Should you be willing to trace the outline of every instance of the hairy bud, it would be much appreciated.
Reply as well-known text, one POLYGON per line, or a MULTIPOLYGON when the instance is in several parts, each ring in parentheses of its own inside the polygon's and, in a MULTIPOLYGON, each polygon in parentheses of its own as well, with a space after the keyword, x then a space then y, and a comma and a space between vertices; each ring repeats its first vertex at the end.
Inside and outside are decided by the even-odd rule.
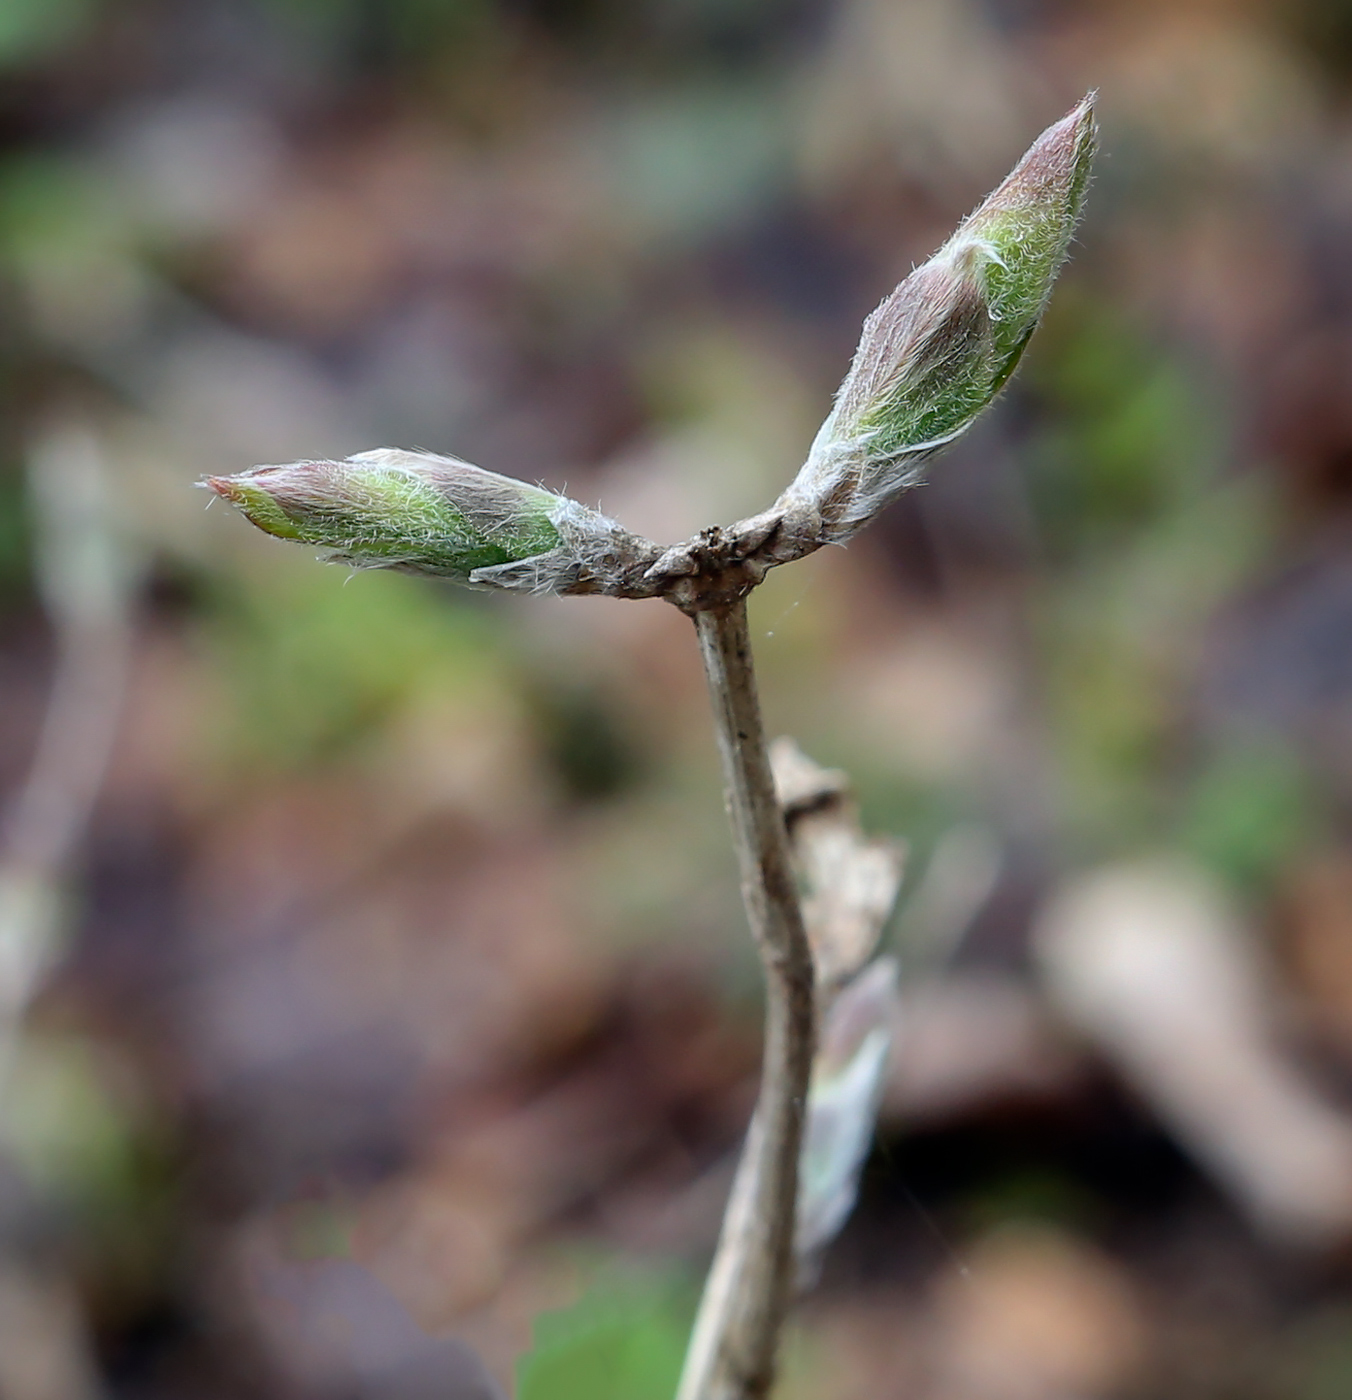
POLYGON ((771 508, 727 528, 715 526, 665 550, 572 500, 445 456, 381 449, 346 459, 271 466, 206 482, 266 532, 316 546, 343 563, 436 575, 467 584, 538 593, 600 593, 629 598, 665 597, 690 613, 724 607, 760 583, 768 569, 849 538, 917 478, 923 461, 963 432, 1006 384, 1036 326, 1082 210, 1095 143, 1091 93, 1067 118, 1045 131, 999 188, 966 220, 938 253, 909 276, 866 321, 854 362, 798 476, 771 508))
POLYGON ((275 536, 317 546, 332 560, 356 567, 383 567, 447 578, 460 583, 541 593, 599 591, 614 572, 613 559, 644 545, 607 518, 567 498, 449 457, 379 448, 339 461, 310 461, 278 466, 263 466, 237 476, 208 478, 206 485, 236 506, 254 525, 275 536))
POLYGON ((1006 179, 928 262, 915 270, 868 318, 850 371, 800 473, 779 504, 789 512, 808 513, 821 543, 845 541, 917 478, 921 462, 963 433, 1006 384, 1036 327, 1080 217, 1095 147, 1092 93, 1074 111, 1042 134, 1006 179))

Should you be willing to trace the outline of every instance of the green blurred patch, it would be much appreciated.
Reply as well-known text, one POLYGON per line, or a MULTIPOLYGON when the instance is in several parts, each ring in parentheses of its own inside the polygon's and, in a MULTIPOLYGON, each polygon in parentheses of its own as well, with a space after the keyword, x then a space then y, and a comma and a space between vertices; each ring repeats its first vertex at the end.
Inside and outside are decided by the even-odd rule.
POLYGON ((96 17, 99 7, 95 0, 0 0, 0 65, 13 67, 44 57, 79 37, 96 17))
POLYGON ((50 240, 87 237, 94 204, 93 192, 86 172, 69 160, 40 153, 25 152, 9 156, 0 166, 0 229, 7 251, 50 240))
POLYGON ((1180 830, 1180 844, 1232 883, 1250 888, 1267 884, 1292 855, 1310 840, 1317 813, 1309 776, 1295 753, 1275 741, 1233 746, 1217 754, 1202 770, 1185 803, 1180 830))
POLYGON ((130 1124, 105 1075, 101 1074, 91 1047, 78 1040, 31 1036, 22 1047, 7 1086, 6 1143, 19 1167, 35 1186, 64 1196, 85 1197, 121 1194, 132 1171, 130 1124))
POLYGON ((1180 356, 1146 340, 1115 309, 1080 298, 1057 319, 1031 379, 1051 425, 1031 439, 1025 456, 1030 495, 1051 567, 1043 577, 1034 623, 1042 656, 1051 733, 1073 840, 1087 856, 1158 840, 1161 826, 1178 810, 1177 744, 1183 729, 1181 702, 1207 622, 1218 605, 1250 576, 1268 552, 1274 513, 1258 479, 1225 473, 1226 441, 1219 407, 1180 356))
POLYGON ((1345 1400, 1352 1392, 1352 1306, 1342 1302, 1303 1319, 1289 1329, 1278 1343, 1268 1365, 1257 1367, 1265 1384, 1253 1393, 1279 1400, 1345 1400))
POLYGON ((25 502, 25 484, 22 474, 16 470, 0 471, 0 597, 11 600, 32 590, 28 520, 25 502))
POLYGON ((85 345, 110 343, 126 333, 139 316, 145 289, 142 256, 154 238, 154 229, 125 186, 106 167, 84 154, 56 154, 26 151, 0 161, 0 258, 14 278, 16 310, 23 312, 14 329, 21 335, 39 328, 39 337, 85 345))
POLYGON ((306 1262, 327 1259, 340 1259, 353 1257, 352 1239, 355 1228, 355 1211, 343 1200, 305 1200, 292 1203, 279 1211, 278 1222, 283 1248, 288 1258, 306 1262))
POLYGON ((152 1284, 174 1242, 172 1235, 178 1193, 170 1145, 163 1124, 156 1121, 130 1066, 120 1064, 108 1048, 73 1036, 45 1032, 26 1035, 18 1049, 6 1084, 5 1149, 35 1196, 68 1224, 73 1245, 99 1274, 115 1281, 120 1302, 128 1302, 152 1284))
POLYGON ((985 812, 973 795, 943 784, 923 781, 908 775, 899 775, 872 761, 866 752, 834 754, 824 748, 813 756, 825 766, 839 768, 849 774, 855 794, 861 803, 863 829, 868 832, 903 833, 907 848, 907 890, 918 880, 943 835, 958 824, 981 819, 985 812))
POLYGON ((784 94, 763 82, 742 77, 736 82, 691 83, 679 89, 653 94, 640 102, 616 105, 600 147, 608 154, 616 203, 642 231, 661 241, 685 246, 734 225, 763 204, 787 178, 788 152, 784 94))
POLYGON ((329 757, 358 743, 425 686, 448 698, 481 689, 494 693, 509 684, 491 610, 398 574, 373 571, 345 579, 341 572, 303 561, 303 568, 273 570, 219 591, 205 634, 233 691, 232 722, 236 747, 270 765, 293 767, 329 757))
POLYGON ((962 1202, 960 1213, 964 1223, 963 1238, 974 1237, 1013 1223, 1037 1223, 1058 1225, 1079 1231, 1092 1228, 1102 1215, 1101 1207, 1090 1190, 1070 1175, 1051 1166, 1040 1166, 1007 1172, 975 1192, 962 1202))
POLYGON ((1222 482, 1165 512, 1131 540, 1076 567, 1069 578, 1048 581, 1041 616, 1049 686, 1061 757, 1074 794, 1085 810, 1133 838, 1145 835, 1165 814, 1173 785, 1173 745, 1181 721, 1180 698, 1194 668, 1204 629, 1215 608, 1250 576, 1267 551, 1271 516, 1265 496, 1253 479, 1222 482))
POLYGON ((518 1362, 516 1400, 670 1400, 679 1380, 693 1309, 687 1288, 663 1276, 625 1273, 601 1277, 573 1306, 543 1315, 535 1321, 532 1350, 518 1362))
POLYGON ((397 63, 406 66, 447 54, 453 55, 496 23, 491 0, 383 0, 377 5, 365 0, 265 0, 266 5, 314 55, 322 55, 360 69, 397 63))
POLYGON ((1069 306, 1051 318, 1029 376, 1029 384, 1044 406, 1046 424, 1026 458, 1030 494, 1044 543, 1056 562, 1085 557, 1124 540, 1197 493, 1213 476, 1223 440, 1220 417, 1199 390, 1189 366, 1131 326, 1115 308, 1071 297, 1069 306))
POLYGON ((35 268, 81 269, 102 264, 128 240, 132 214, 97 168, 72 158, 28 151, 7 156, 0 164, 0 255, 30 281, 35 268))

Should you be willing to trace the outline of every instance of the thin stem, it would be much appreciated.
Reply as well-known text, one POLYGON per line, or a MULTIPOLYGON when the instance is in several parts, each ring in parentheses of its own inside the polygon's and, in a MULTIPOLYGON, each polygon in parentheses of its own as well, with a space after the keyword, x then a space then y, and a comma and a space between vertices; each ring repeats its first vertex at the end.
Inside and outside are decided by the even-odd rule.
POLYGON ((745 600, 741 598, 718 610, 697 612, 695 621, 711 699, 745 907, 766 973, 766 1032, 760 1095, 732 1191, 688 1352, 677 1400, 760 1400, 773 1384, 778 1335, 792 1295, 799 1158, 815 1041, 813 966, 788 848, 785 824, 775 793, 755 683, 745 600))

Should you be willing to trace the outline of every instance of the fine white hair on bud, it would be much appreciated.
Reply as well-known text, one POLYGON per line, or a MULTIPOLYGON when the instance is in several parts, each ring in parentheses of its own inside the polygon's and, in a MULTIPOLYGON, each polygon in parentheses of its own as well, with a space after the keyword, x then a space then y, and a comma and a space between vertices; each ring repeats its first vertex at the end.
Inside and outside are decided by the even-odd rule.
POLYGON ((355 567, 382 567, 446 578, 466 585, 542 593, 603 591, 618 558, 628 558, 648 543, 626 533, 614 521, 568 498, 442 455, 377 448, 339 461, 323 460, 262 467, 234 476, 208 478, 205 484, 269 534, 318 547, 328 559, 355 567))
POLYGON ((1005 386, 1038 323, 1082 212, 1096 141, 1092 92, 1066 117, 1043 133, 1000 186, 969 216, 936 255, 912 272, 866 320, 856 356, 800 473, 777 505, 798 519, 798 533, 816 532, 816 543, 844 542, 918 478, 924 461, 964 432, 1005 386))
POLYGON ((913 271, 867 319, 850 369, 796 479, 769 509, 728 527, 713 526, 666 550, 568 497, 443 456, 381 448, 348 458, 267 466, 205 482, 267 533, 316 546, 330 558, 358 567, 384 567, 448 578, 463 584, 525 592, 665 598, 691 614, 727 606, 759 584, 769 569, 849 538, 918 478, 924 461, 964 432, 1007 383, 1035 329, 1080 218, 1095 148, 1092 92, 1066 117, 1043 133, 1002 183, 929 261, 913 271))

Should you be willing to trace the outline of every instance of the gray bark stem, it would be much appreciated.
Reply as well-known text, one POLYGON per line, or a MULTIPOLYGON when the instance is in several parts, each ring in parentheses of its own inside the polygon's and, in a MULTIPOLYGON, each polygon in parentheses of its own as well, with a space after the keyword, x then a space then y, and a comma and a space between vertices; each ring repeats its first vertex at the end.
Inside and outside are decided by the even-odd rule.
POLYGON ((677 1400, 762 1400, 773 1386, 778 1336, 793 1293, 798 1170, 815 1042, 814 972, 782 812, 777 802, 754 677, 745 598, 694 616, 710 693, 744 903, 766 975, 766 1033, 760 1093, 723 1222, 721 1234, 693 1332, 677 1400))

